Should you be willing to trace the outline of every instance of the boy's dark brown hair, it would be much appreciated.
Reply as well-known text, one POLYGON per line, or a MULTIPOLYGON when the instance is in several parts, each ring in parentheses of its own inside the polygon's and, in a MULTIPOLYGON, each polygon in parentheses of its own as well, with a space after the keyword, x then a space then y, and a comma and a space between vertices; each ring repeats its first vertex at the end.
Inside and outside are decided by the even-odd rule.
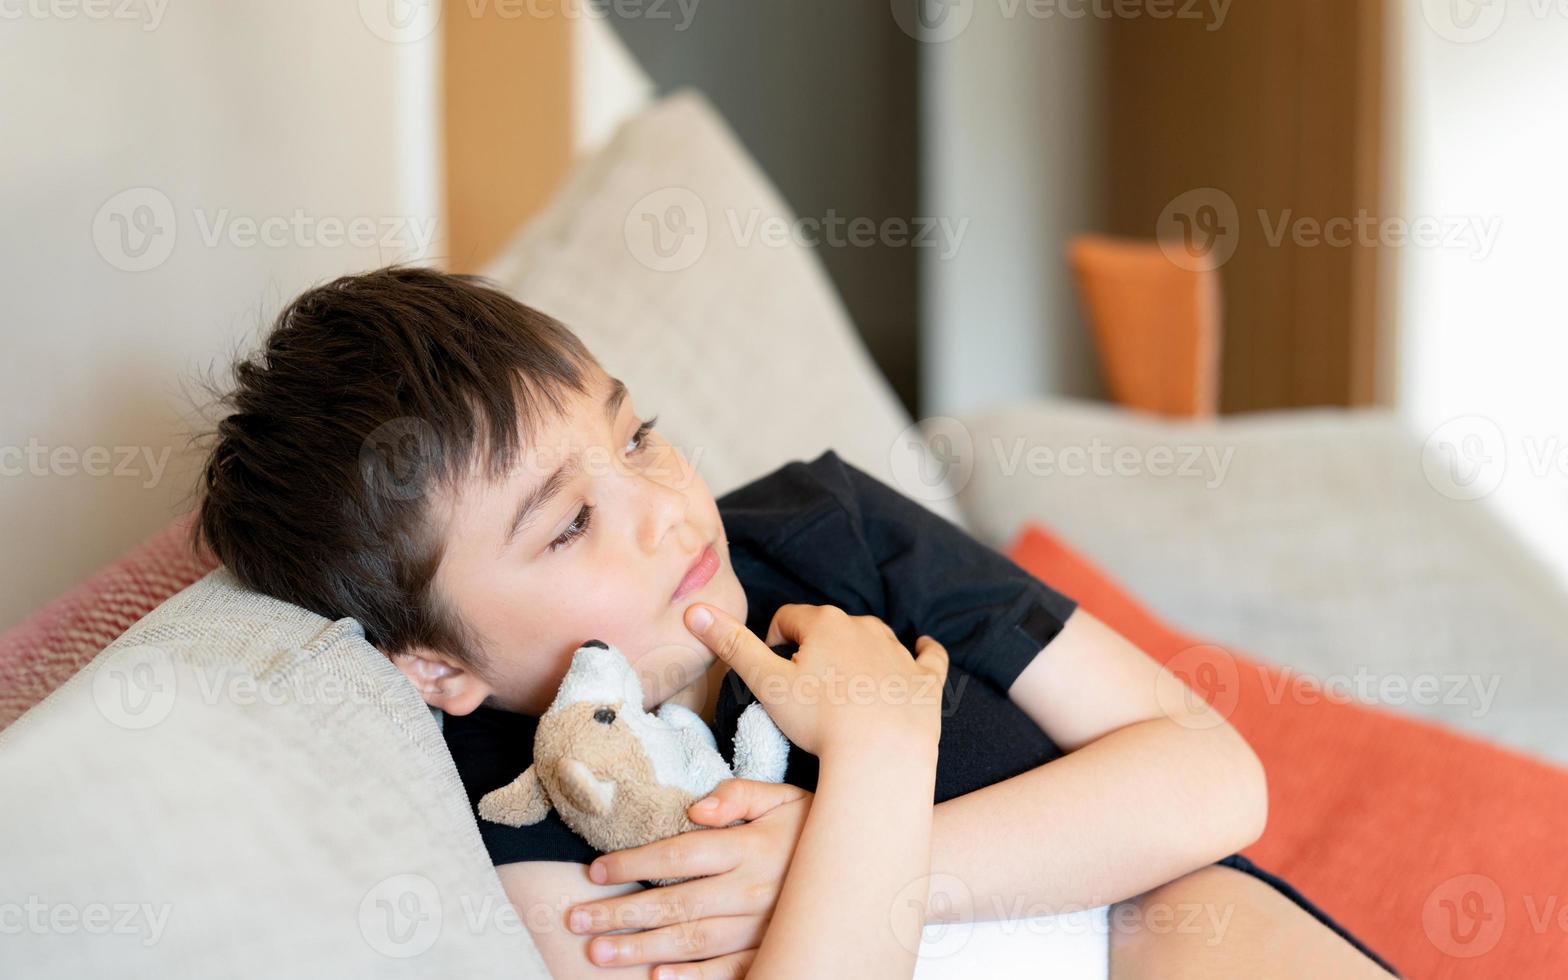
POLYGON ((494 477, 506 472, 536 434, 546 412, 559 418, 566 390, 587 394, 589 367, 598 364, 578 338, 561 323, 508 297, 479 278, 411 267, 391 267, 338 279, 306 291, 283 308, 257 353, 234 364, 234 389, 222 400, 233 410, 219 423, 199 481, 194 544, 207 546, 246 586, 334 619, 351 616, 361 624, 369 641, 390 655, 421 646, 442 651, 478 669, 485 662, 472 637, 432 585, 442 557, 443 530, 430 505, 431 492, 472 472, 494 477))

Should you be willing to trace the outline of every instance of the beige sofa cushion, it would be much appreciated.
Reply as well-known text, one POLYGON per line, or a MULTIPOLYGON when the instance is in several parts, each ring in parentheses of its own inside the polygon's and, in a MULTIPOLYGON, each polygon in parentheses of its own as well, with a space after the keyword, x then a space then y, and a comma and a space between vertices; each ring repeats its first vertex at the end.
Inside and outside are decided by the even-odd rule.
POLYGON ((21 904, 21 929, 0 940, 0 977, 271 976, 548 976, 531 939, 510 906, 482 847, 467 800, 431 712, 387 658, 367 643, 354 620, 331 621, 242 588, 221 568, 161 605, 95 658, 92 663, 0 735, 0 867, 4 868, 2 902, 21 904))
POLYGON ((1568 601, 1551 575, 1480 501, 1450 499, 1426 480, 1420 441, 1389 411, 1325 409, 1256 413, 1200 423, 1173 421, 1070 400, 1043 400, 974 413, 963 420, 976 462, 958 497, 983 540, 1005 544, 1026 521, 1040 521, 1117 578, 1161 616, 1187 631, 1288 667, 1297 676, 1564 763, 1568 761, 1568 726, 1563 725, 1562 691, 1568 688, 1568 601))
POLYGON ((794 216, 706 99, 690 90, 663 99, 624 124, 604 147, 576 168, 563 191, 485 272, 518 298, 560 319, 575 331, 611 372, 627 382, 642 414, 659 414, 661 430, 691 458, 716 496, 774 469, 786 460, 813 458, 830 446, 848 461, 904 491, 962 527, 962 519, 945 482, 920 480, 923 444, 906 437, 912 420, 872 361, 815 254, 788 239, 773 244, 762 230, 794 216))

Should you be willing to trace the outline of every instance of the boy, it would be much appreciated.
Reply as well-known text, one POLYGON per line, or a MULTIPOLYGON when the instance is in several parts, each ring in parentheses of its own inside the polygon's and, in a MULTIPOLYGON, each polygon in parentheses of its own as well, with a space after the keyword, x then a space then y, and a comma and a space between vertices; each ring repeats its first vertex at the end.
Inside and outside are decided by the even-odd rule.
MULTIPOLYGON (((1191 966, 1224 975, 1287 944, 1292 956, 1275 975, 1382 976, 1369 953, 1286 885, 1233 854, 1261 834, 1267 805, 1262 772, 1254 754, 1227 723, 1125 639, 960 530, 827 452, 809 463, 796 461, 716 502, 703 480, 567 328, 471 278, 394 267, 340 279, 302 294, 282 312, 259 354, 237 367, 233 405, 204 471, 199 535, 246 585, 332 617, 353 616, 431 704, 446 714, 449 742, 472 799, 512 779, 526 763, 532 720, 549 704, 574 648, 591 636, 614 642, 639 669, 648 707, 674 698, 717 725, 743 698, 710 648, 728 623, 764 635, 782 603, 829 604, 884 620, 906 645, 925 632, 947 646, 954 669, 939 765, 955 776, 939 779, 932 831, 933 882, 963 882, 931 902, 954 916, 1003 917, 1012 909, 1091 907, 1113 902, 1222 904, 1233 911, 1222 934, 1141 931, 1111 937, 1115 976, 1171 975, 1191 966), (1027 719, 1034 737, 984 736, 977 719, 1014 732, 1027 719), (948 727, 982 733, 950 746, 948 727), (713 626, 697 626, 696 610, 715 612, 713 626)), ((561 976, 648 975, 651 963, 710 976, 742 975, 761 937, 811 800, 804 788, 729 782, 707 829, 596 860, 551 828, 481 828, 502 880, 552 971, 561 976), (565 907, 587 919, 583 933, 640 928, 584 943, 565 907), (685 874, 702 878, 643 892, 633 882, 685 874)), ((792 782, 808 769, 792 756, 792 782)))

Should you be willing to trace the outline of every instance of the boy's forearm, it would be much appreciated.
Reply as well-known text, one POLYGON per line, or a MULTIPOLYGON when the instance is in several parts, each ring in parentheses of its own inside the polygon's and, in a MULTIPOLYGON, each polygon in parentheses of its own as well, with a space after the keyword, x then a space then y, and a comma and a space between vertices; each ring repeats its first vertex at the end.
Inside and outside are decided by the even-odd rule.
POLYGON ((1202 866, 1251 843, 1262 830, 1255 800, 1247 798, 1263 784, 1255 755, 1231 728, 1192 729, 1162 717, 1126 726, 1041 767, 936 806, 933 820, 931 921, 977 921, 1049 915, 1123 900, 1202 866))
POLYGON ((915 907, 898 907, 910 884, 922 879, 929 868, 933 811, 929 806, 935 778, 935 749, 928 758, 910 756, 910 747, 899 744, 882 753, 872 746, 822 760, 816 794, 763 942, 747 975, 759 977, 784 976, 909 976, 913 970, 924 919, 919 903, 926 895, 915 895, 915 907))

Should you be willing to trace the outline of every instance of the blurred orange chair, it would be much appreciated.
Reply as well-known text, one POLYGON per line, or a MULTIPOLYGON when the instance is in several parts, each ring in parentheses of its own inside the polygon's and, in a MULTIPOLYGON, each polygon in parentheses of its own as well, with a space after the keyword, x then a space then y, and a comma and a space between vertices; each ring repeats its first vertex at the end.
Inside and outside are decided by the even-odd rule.
POLYGON ((1219 357, 1221 338, 1220 292, 1217 269, 1189 261, 1196 269, 1174 263, 1157 242, 1081 235, 1069 241, 1068 256, 1096 343, 1101 366, 1112 398, 1120 405, 1169 416, 1208 417, 1217 413, 1219 401, 1219 357))

